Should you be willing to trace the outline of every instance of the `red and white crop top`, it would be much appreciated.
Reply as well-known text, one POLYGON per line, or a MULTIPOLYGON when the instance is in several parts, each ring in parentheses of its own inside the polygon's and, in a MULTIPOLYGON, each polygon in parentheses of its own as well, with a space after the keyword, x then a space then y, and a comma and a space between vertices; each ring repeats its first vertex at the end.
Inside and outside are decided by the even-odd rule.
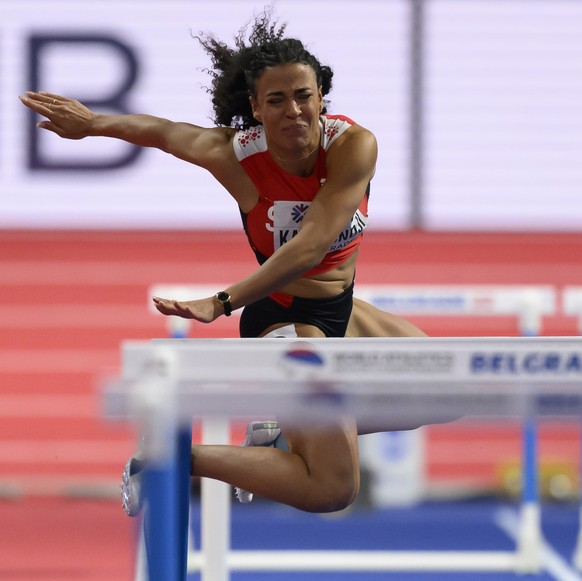
MULTIPOLYGON (((307 177, 300 177, 285 171, 272 158, 268 150, 264 129, 260 125, 236 133, 233 142, 234 150, 238 160, 258 190, 260 200, 248 214, 241 213, 246 234, 260 264, 264 262, 281 246, 297 234, 302 220, 312 201, 327 178, 326 152, 336 139, 355 123, 345 116, 320 116, 321 141, 319 153, 313 173, 307 177)), ((367 225, 368 186, 367 192, 362 192, 362 201, 351 219, 334 242, 321 263, 303 276, 311 276, 332 270, 341 264, 359 247, 361 236, 367 225)))

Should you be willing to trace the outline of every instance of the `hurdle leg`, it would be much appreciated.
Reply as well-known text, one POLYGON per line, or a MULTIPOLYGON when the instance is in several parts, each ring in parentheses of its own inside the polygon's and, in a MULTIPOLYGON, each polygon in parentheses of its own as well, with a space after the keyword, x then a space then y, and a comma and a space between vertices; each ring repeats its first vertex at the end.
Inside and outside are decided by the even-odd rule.
POLYGON ((138 548, 138 579, 142 580, 141 571, 145 568, 149 581, 186 581, 187 575, 188 536, 190 492, 190 454, 192 437, 191 428, 183 428, 176 435, 171 457, 158 464, 153 464, 144 468, 143 482, 144 486, 143 493, 147 503, 144 508, 143 527, 139 545, 143 540, 143 548, 138 548), (145 567, 141 562, 145 559, 145 567))
POLYGON ((518 532, 517 547, 516 570, 520 573, 535 573, 540 571, 542 566, 541 557, 543 544, 541 530, 541 513, 540 508, 537 463, 538 447, 538 433, 536 420, 531 416, 524 419, 523 435, 522 482, 523 488, 520 521, 520 528, 518 532))
POLYGON ((180 581, 187 581, 188 536, 191 494, 190 489, 191 485, 190 468, 192 440, 192 431, 191 426, 180 428, 177 439, 177 507, 178 513, 177 528, 177 561, 179 565, 178 573, 180 581))
POLYGON ((144 509, 144 538, 148 577, 149 581, 181 581, 176 551, 179 544, 178 533, 179 528, 178 507, 176 500, 178 485, 177 469, 175 460, 172 456, 145 466, 143 477, 143 490, 146 501, 144 509))
MULTIPOLYGON (((228 581, 230 577, 228 562, 228 556, 230 548, 230 526, 231 490, 230 486, 222 482, 208 478, 203 478, 201 482, 201 550, 202 556, 201 581, 228 581)), ((227 419, 204 419, 202 430, 202 443, 207 444, 221 444, 228 443, 230 439, 229 423, 227 419)))
MULTIPOLYGON (((524 420, 522 432, 522 500, 520 520, 517 543, 516 570, 520 573, 536 573, 541 571, 542 565, 541 557, 543 544, 541 529, 541 515, 538 476, 538 428, 536 418, 530 413, 524 420)), ((532 337, 538 336, 542 325, 542 315, 541 300, 536 294, 526 290, 523 294, 521 301, 521 310, 519 318, 521 336, 532 337)))

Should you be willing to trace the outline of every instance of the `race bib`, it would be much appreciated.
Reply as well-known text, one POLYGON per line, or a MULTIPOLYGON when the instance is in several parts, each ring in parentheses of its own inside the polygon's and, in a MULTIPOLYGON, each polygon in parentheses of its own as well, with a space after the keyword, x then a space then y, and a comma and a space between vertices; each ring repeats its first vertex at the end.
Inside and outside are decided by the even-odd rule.
MULTIPOLYGON (((273 232, 274 251, 296 236, 299 231, 301 223, 311 203, 303 201, 275 201, 268 214, 271 223, 266 224, 267 229, 273 232)), ((351 219, 342 230, 337 238, 331 246, 328 252, 336 251, 348 245, 358 236, 363 232, 367 224, 367 217, 357 210, 351 219)))

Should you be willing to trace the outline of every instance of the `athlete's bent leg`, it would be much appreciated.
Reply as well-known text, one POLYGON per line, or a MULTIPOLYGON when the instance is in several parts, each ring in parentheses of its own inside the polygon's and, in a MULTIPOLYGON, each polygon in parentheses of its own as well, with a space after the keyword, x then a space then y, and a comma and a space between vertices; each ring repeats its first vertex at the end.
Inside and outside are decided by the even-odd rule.
POLYGON ((330 512, 343 509, 356 498, 359 487, 359 469, 356 427, 346 422, 332 427, 301 429, 290 427, 285 431, 289 452, 273 448, 195 445, 192 450, 192 475, 217 479, 272 500, 311 512, 330 512))
POLYGON ((346 333, 346 337, 419 337, 428 336, 422 330, 412 323, 401 317, 377 308, 361 299, 353 298, 353 306, 346 333))
MULTIPOLYGON (((310 512, 330 512, 343 509, 355 499, 359 490, 359 462, 356 424, 352 420, 340 419, 333 424, 301 426, 296 425, 282 426, 289 451, 273 448, 255 447, 213 446, 201 445, 192 447, 192 475, 217 479, 260 496, 310 512)), ((321 330, 306 325, 296 325, 297 335, 301 337, 322 337, 321 330)))

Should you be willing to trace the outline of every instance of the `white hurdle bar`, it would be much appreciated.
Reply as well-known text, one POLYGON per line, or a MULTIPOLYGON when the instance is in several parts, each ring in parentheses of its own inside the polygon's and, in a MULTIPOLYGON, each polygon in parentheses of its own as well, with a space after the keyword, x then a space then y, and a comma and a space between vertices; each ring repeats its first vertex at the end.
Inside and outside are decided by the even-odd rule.
MULTIPOLYGON (((421 409, 479 417, 578 416, 582 415, 582 339, 576 337, 554 338, 498 338, 302 339, 301 346, 318 356, 316 368, 297 357, 297 340, 280 339, 168 340, 126 342, 123 347, 122 379, 111 383, 105 399, 109 416, 135 418, 147 427, 154 420, 163 441, 170 427, 202 417, 211 437, 223 437, 228 429, 228 419, 247 417, 252 412, 304 419, 306 414, 351 414, 361 422, 411 417, 421 409), (158 409, 166 410, 160 416, 168 421, 166 428, 160 430, 158 409), (243 392, 242 400, 233 396, 243 392), (225 359, 233 363, 224 367, 225 359)), ((304 551, 291 553, 264 551, 230 551, 228 543, 229 519, 222 507, 229 504, 229 486, 205 478, 212 487, 203 492, 203 541, 202 552, 190 555, 192 570, 201 569, 203 581, 227 581, 231 569, 254 570, 326 570, 409 571, 416 570, 537 572, 543 545, 534 530, 526 539, 530 544, 526 551, 519 543, 516 552, 416 552, 362 552, 304 551)), ((170 521, 177 504, 168 494, 149 499, 151 506, 167 507, 170 521)), ((155 581, 175 581, 179 578, 165 573, 171 568, 161 567, 162 575, 155 581)), ((176 550, 169 550, 164 559, 176 559, 176 550)))
MULTIPOLYGON (((380 309, 399 314, 411 316, 449 315, 454 316, 508 316, 517 317, 521 335, 538 335, 541 328, 543 315, 555 315, 556 307, 555 291, 552 286, 490 285, 357 285, 356 296, 369 302, 380 309)), ((541 537, 539 509, 537 498, 531 503, 532 490, 522 509, 522 524, 519 544, 522 563, 530 563, 520 567, 525 570, 537 570, 540 564, 532 565, 533 553, 538 550, 541 537)), ((226 285, 217 283, 201 285, 155 285, 150 289, 149 296, 159 296, 184 300, 210 296, 226 285)), ((438 563, 451 562, 446 558, 441 561, 441 553, 423 560, 424 565, 420 565, 418 559, 407 552, 394 561, 403 570, 428 566, 426 570, 439 569, 438 563)), ((172 336, 188 336, 189 321, 175 317, 168 317, 172 336)), ((506 568, 509 564, 505 554, 499 560, 487 555, 485 563, 506 568)), ((190 552, 188 570, 199 570, 201 555, 190 552)), ((228 428, 222 426, 223 433, 216 439, 216 434, 203 439, 203 443, 209 443, 209 438, 223 443, 228 441, 228 428)), ((377 562, 377 557, 371 560, 355 558, 350 561, 360 567, 367 563, 377 562)), ((474 555, 466 562, 485 567, 479 556, 474 555)), ((277 556, 277 561, 281 566, 286 561, 287 552, 277 556)), ((309 563, 309 559, 300 561, 290 558, 288 566, 296 566, 298 562, 309 563)), ((529 455, 535 454, 535 438, 532 450, 529 455)), ((510 568, 516 568, 512 557, 510 568)), ((223 502, 230 502, 227 495, 223 502)), ((150 300, 150 308, 156 312, 150 300)), ((245 560, 234 567, 244 565, 245 560)), ((202 504, 204 508, 204 487, 202 504)))
POLYGON ((361 285, 354 295, 382 310, 405 316, 469 316, 473 317, 504 316, 517 318, 520 334, 524 336, 534 336, 540 333, 543 316, 554 315, 557 309, 555 289, 549 285, 532 286, 512 285, 361 285))

